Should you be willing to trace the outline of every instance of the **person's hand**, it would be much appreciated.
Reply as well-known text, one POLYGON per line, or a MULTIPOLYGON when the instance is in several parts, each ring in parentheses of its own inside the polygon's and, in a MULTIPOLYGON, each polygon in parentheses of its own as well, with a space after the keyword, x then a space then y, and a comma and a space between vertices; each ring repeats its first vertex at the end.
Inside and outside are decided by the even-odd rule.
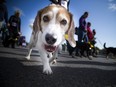
POLYGON ((18 32, 18 34, 20 37, 22 33, 20 32, 18 32))

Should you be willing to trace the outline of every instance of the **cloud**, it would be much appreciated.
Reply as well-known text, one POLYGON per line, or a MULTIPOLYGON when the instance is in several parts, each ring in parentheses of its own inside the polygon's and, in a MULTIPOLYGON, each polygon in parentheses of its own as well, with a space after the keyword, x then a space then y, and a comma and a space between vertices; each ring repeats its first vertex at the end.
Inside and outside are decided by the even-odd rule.
POLYGON ((116 11, 116 4, 114 3, 109 3, 109 7, 108 8, 113 11, 116 11))
POLYGON ((13 7, 14 11, 18 10, 22 16, 25 16, 24 11, 23 13, 23 9, 22 11, 21 9, 17 7, 13 7))

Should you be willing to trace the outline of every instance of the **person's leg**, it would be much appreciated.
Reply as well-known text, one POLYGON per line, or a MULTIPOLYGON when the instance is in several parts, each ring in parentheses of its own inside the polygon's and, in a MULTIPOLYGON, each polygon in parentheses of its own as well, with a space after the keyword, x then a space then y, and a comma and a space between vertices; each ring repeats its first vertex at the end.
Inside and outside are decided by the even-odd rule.
POLYGON ((83 32, 83 41, 87 43, 88 41, 88 37, 86 32, 83 32))
POLYGON ((11 41, 11 47, 14 48, 15 48, 15 44, 14 37, 11 41))
POLYGON ((78 42, 82 42, 83 36, 83 31, 79 29, 78 32, 78 42))
POLYGON ((67 48, 67 49, 69 53, 69 55, 71 55, 71 51, 69 42, 66 40, 67 48))
POLYGON ((0 34, 2 32, 3 22, 2 20, 0 23, 0 34))
POLYGON ((6 47, 7 41, 7 35, 5 31, 3 35, 4 35, 3 43, 4 47, 6 47))
POLYGON ((86 33, 85 38, 85 42, 88 43, 89 41, 88 42, 88 37, 86 33))
POLYGON ((76 43, 75 52, 76 50, 75 55, 75 56, 79 56, 79 47, 78 49, 79 45, 77 40, 76 43))
POLYGON ((15 48, 15 44, 16 40, 15 42, 16 36, 16 34, 14 32, 13 35, 11 43, 11 47, 14 48, 15 48))

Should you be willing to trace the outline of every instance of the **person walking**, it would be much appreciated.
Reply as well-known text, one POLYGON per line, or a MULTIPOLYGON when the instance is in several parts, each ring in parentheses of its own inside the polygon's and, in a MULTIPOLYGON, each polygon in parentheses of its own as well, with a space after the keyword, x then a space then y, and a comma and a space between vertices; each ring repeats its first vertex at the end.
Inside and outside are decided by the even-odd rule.
POLYGON ((8 21, 8 12, 6 4, 5 5, 6 1, 4 0, 0 0, 0 32, 2 35, 2 42, 3 46, 5 42, 7 27, 8 21))
POLYGON ((11 15, 9 21, 9 35, 10 33, 9 46, 11 43, 12 48, 15 48, 15 44, 17 39, 18 39, 21 28, 20 29, 21 25, 20 12, 18 9, 17 11, 15 11, 14 15, 11 15))
POLYGON ((90 43, 93 39, 93 33, 91 29, 91 23, 89 22, 87 22, 87 34, 88 40, 90 43))
POLYGON ((92 44, 94 48, 93 47, 93 52, 92 53, 93 57, 97 57, 97 50, 95 46, 96 42, 97 44, 96 40, 96 36, 95 38, 96 32, 96 30, 94 29, 92 30, 93 36, 93 40, 92 38, 91 44, 92 44))
POLYGON ((57 5, 58 4, 64 7, 69 11, 69 8, 70 0, 48 0, 52 3, 50 4, 56 4, 57 5))
MULTIPOLYGON (((84 14, 80 17, 79 22, 78 37, 78 42, 83 42, 84 40, 82 39, 87 39, 87 38, 86 35, 87 37, 86 32, 87 32, 86 27, 86 18, 88 17, 89 13, 88 12, 84 12, 84 14)), ((88 41, 86 40, 85 40, 86 42, 88 41)))

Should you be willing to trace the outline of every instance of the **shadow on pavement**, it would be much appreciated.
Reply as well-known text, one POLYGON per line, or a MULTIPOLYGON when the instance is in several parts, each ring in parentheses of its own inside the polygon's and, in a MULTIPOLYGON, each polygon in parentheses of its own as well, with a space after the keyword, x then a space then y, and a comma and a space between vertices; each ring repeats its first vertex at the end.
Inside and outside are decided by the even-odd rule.
MULTIPOLYGON (((110 87, 116 86, 116 70, 110 71, 103 70, 90 68, 82 68, 60 67, 54 66, 56 67, 52 67, 53 73, 52 75, 46 75, 42 73, 42 67, 41 65, 29 66, 23 65, 20 60, 16 59, 17 58, 0 57, 0 86, 3 87, 103 87, 112 86, 110 87)), ((64 63, 78 63, 82 64, 84 63, 89 64, 89 62, 61 62, 64 63)), ((96 62, 92 63, 98 64, 102 65, 102 63, 94 63, 96 62)))
POLYGON ((116 63, 106 63, 93 61, 57 61, 60 63, 73 64, 86 64, 93 65, 97 65, 110 66, 115 66, 116 68, 116 63))

